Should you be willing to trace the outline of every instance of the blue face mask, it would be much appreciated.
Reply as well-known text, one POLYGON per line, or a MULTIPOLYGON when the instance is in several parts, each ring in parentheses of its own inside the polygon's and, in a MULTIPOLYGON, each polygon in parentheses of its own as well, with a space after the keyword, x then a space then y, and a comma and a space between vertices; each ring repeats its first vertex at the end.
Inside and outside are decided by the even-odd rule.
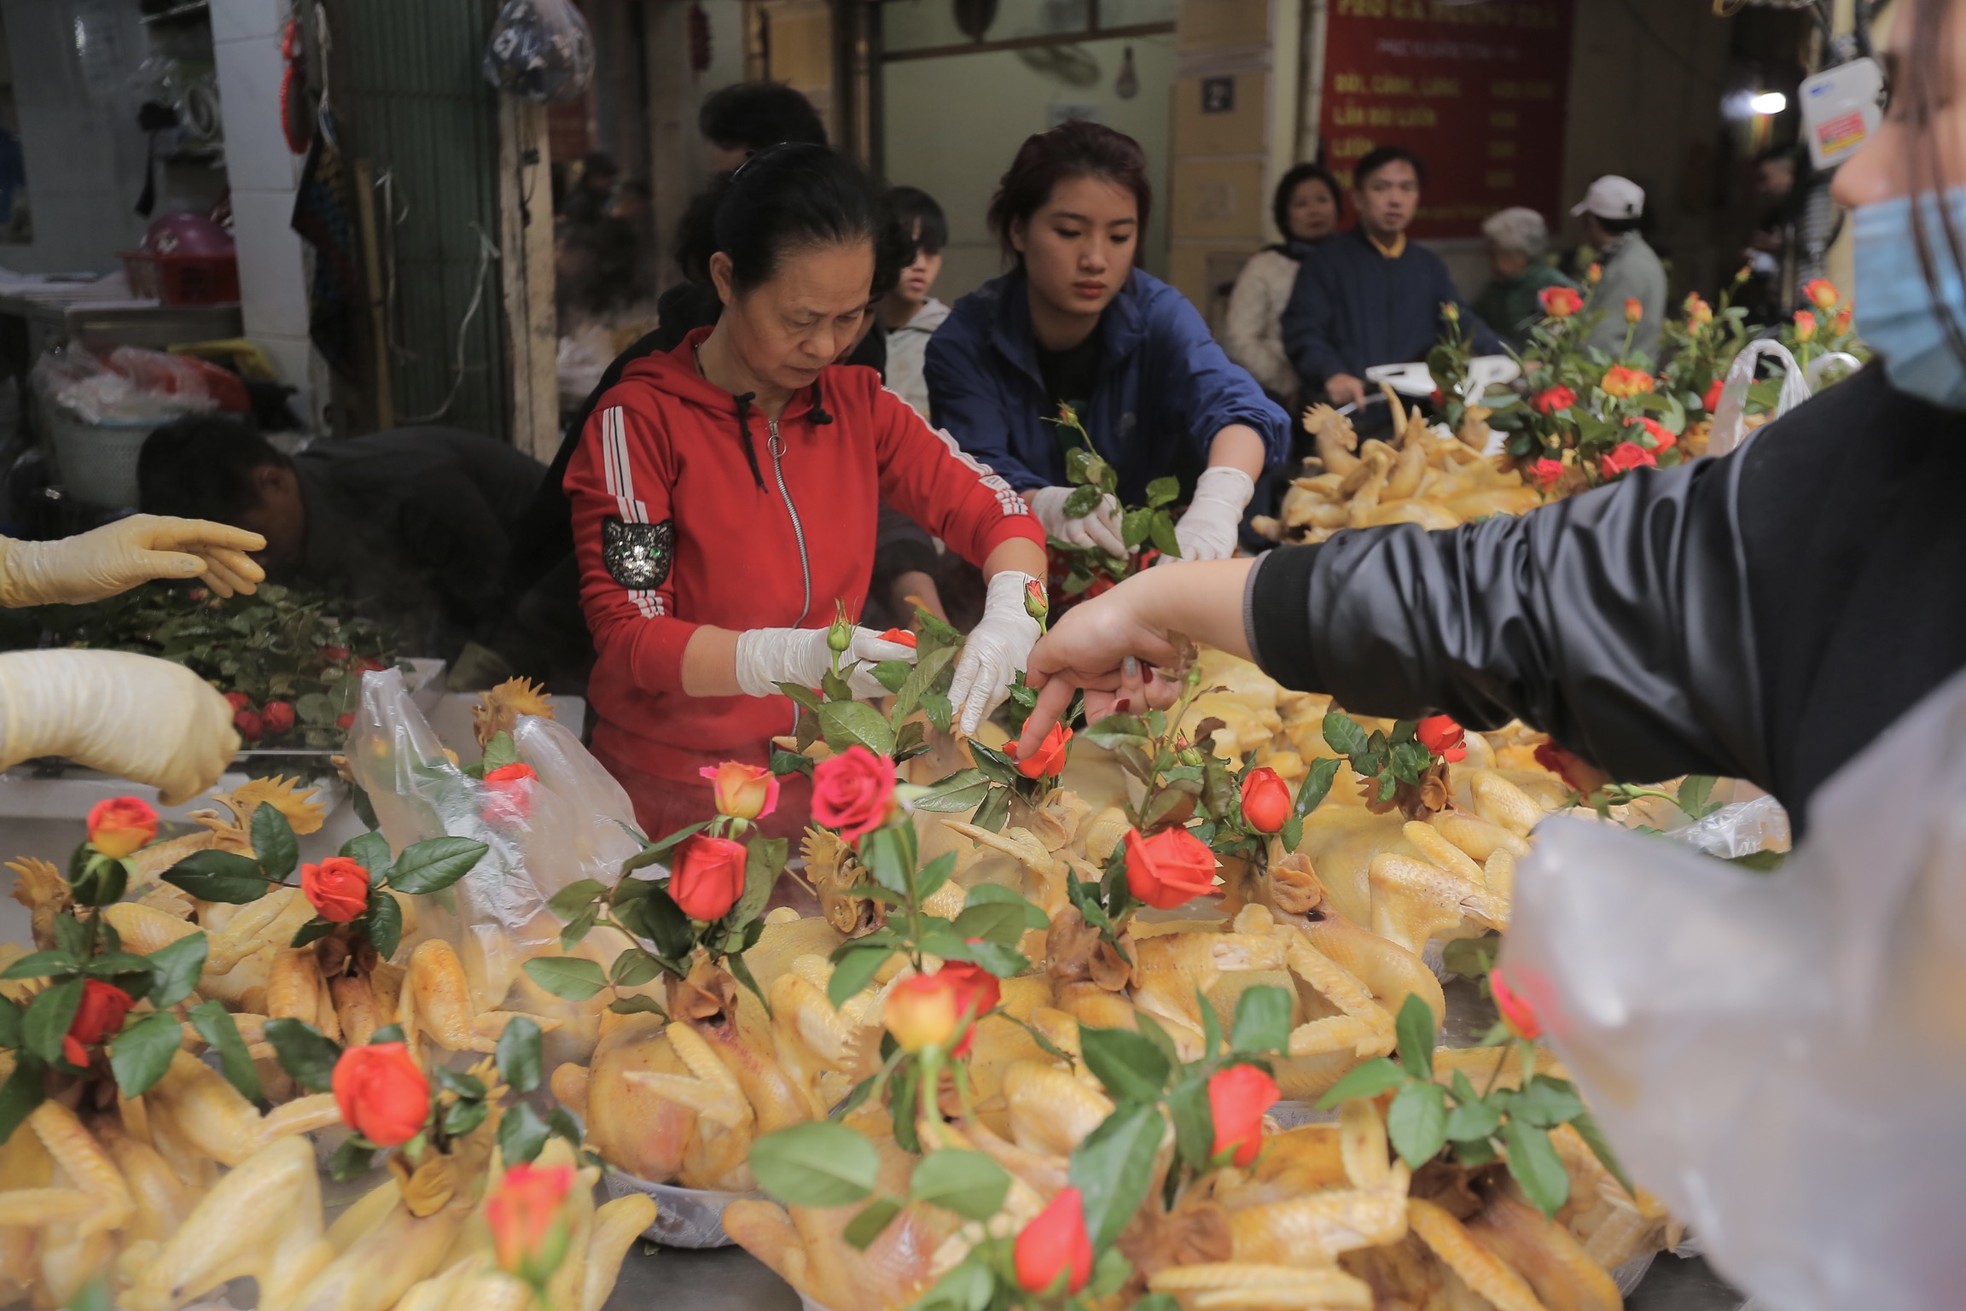
POLYGON ((1856 209, 1853 225, 1855 252, 1855 314, 1857 334, 1883 358, 1892 385, 1900 390, 1945 408, 1966 409, 1966 366, 1952 348, 1940 307, 1966 328, 1966 281, 1950 256, 1940 209, 1942 203, 1954 229, 1966 243, 1966 187, 1953 187, 1939 196, 1922 196, 1925 241, 1940 282, 1936 294, 1927 286, 1912 225, 1912 197, 1903 197, 1856 209))

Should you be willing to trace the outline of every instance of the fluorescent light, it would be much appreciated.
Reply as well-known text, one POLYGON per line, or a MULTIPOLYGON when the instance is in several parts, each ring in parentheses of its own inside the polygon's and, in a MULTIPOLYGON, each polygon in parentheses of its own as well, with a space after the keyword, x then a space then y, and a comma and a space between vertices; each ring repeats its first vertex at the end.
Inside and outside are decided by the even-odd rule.
POLYGON ((1752 112, 1758 115, 1771 116, 1784 112, 1787 107, 1787 97, 1779 91, 1769 91, 1755 94, 1750 100, 1749 105, 1752 112))

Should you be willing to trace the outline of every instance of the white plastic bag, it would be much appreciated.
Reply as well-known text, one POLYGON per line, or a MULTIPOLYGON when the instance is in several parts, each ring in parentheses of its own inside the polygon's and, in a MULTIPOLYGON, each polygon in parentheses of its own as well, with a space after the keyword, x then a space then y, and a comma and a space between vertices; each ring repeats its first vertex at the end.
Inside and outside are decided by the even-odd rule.
POLYGON ((1959 975, 1966 962, 1966 674, 1926 699, 1815 796, 1810 837, 1776 873, 1756 873, 1604 825, 1554 819, 1540 829, 1536 853, 1518 871, 1516 913, 1502 956, 1513 983, 1528 996, 1631 1173, 1695 1231, 1715 1264, 1744 1290, 1778 1311, 1910 1311, 1959 1305, 1966 1269, 1958 1222, 1966 1204, 1966 997, 1959 975))
POLYGON ((1729 370, 1715 413, 1708 444, 1708 455, 1715 456, 1727 454, 1741 444, 1747 431, 1745 409, 1749 389, 1754 381, 1758 361, 1764 357, 1773 357, 1783 365, 1783 380, 1772 418, 1778 418, 1809 399, 1812 393, 1801 368, 1791 353, 1778 341, 1769 339, 1751 342, 1736 357, 1729 370))
POLYGON ((484 75, 497 90, 539 103, 571 101, 585 92, 593 80, 595 62, 592 38, 587 23, 570 0, 505 0, 496 18, 483 64, 484 75))

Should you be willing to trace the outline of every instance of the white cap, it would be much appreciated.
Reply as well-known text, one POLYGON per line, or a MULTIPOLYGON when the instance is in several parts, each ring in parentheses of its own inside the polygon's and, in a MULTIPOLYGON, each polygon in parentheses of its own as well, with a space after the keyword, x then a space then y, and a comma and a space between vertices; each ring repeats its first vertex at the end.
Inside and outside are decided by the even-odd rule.
POLYGON ((1585 199, 1571 209, 1572 216, 1581 216, 1587 213, 1602 219, 1617 220, 1637 219, 1643 215, 1645 197, 1643 189, 1623 176, 1607 175, 1597 179, 1590 187, 1585 199))

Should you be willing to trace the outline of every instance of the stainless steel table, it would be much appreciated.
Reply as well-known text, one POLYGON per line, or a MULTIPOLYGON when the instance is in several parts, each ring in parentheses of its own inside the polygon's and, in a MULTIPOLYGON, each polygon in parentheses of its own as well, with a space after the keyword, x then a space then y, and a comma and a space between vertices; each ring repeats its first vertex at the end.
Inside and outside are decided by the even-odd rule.
POLYGON ((184 343, 242 336, 243 317, 239 304, 212 306, 168 306, 149 301, 108 301, 0 294, 0 315, 24 320, 27 330, 27 360, 30 365, 51 344, 64 340, 79 342, 93 350, 128 345, 158 349, 184 343))

